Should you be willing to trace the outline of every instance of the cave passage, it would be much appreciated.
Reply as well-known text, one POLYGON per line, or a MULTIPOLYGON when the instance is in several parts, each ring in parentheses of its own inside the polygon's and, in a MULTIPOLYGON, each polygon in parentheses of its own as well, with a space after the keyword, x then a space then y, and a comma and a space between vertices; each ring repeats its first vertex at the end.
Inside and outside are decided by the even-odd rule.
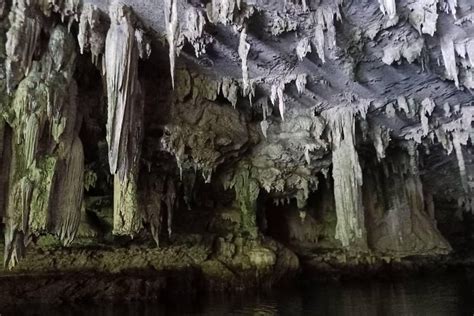
POLYGON ((0 302, 11 300, 18 276, 26 284, 18 290, 24 300, 37 300, 54 288, 58 300, 133 298, 154 299, 162 292, 207 290, 221 292, 268 287, 297 280, 303 275, 342 276, 378 275, 469 267, 473 255, 474 211, 474 158, 472 144, 474 113, 474 7, 471 0, 384 1, 302 0, 265 2, 238 0, 179 1, 113 0, 62 0, 54 1, 0 0, 0 220, 5 294, 0 294, 0 302), (101 276, 89 286, 80 287, 92 275, 101 276), (29 291, 38 285, 46 290, 29 291))

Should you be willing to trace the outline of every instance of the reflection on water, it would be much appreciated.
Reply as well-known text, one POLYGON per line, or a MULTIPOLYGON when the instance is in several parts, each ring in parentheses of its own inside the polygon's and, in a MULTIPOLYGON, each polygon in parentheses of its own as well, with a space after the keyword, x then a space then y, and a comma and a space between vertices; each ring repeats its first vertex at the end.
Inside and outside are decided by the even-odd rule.
POLYGON ((275 290, 270 292, 250 295, 216 296, 202 298, 193 298, 185 296, 174 297, 165 303, 146 303, 98 305, 89 304, 70 306, 26 305, 20 306, 15 310, 3 310, 4 315, 10 314, 21 315, 59 315, 63 316, 74 315, 126 316, 131 315, 271 315, 415 315, 474 315, 474 281, 466 277, 457 276, 451 277, 413 279, 396 282, 387 282, 375 281, 343 283, 305 284, 297 289, 275 290))

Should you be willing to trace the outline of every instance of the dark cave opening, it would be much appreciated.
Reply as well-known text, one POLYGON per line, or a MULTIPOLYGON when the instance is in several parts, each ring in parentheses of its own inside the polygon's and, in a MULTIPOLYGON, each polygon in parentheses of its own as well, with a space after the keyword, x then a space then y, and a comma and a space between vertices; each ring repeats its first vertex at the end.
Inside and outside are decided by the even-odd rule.
POLYGON ((318 174, 318 189, 310 193, 307 201, 307 205, 303 208, 299 209, 295 198, 289 199, 289 204, 287 198, 276 198, 266 193, 263 198, 264 202, 262 208, 264 209, 266 229, 264 232, 273 238, 285 244, 293 244, 311 248, 332 248, 336 246, 334 238, 335 224, 336 218, 334 200, 334 194, 332 188, 332 180, 329 172, 329 180, 322 174, 318 174))

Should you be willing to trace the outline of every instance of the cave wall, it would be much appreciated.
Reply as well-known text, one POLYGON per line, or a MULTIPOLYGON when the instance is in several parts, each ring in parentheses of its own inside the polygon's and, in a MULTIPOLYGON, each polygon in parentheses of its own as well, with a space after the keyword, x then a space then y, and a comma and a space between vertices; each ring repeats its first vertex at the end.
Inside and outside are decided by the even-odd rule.
POLYGON ((236 233, 252 240, 269 231, 275 239, 317 247, 400 257, 417 254, 446 254, 453 248, 436 226, 447 226, 459 216, 472 211, 471 137, 474 40, 472 36, 473 9, 467 1, 360 1, 290 1, 277 12, 265 4, 226 0, 181 2, 176 0, 163 0, 158 8, 142 1, 40 1, 0 1, 0 100, 3 118, 0 124, 1 147, 0 209, 5 237, 5 265, 15 267, 28 245, 48 233, 56 236, 68 247, 77 235, 99 238, 90 221, 92 215, 106 233, 134 238, 144 233, 159 246, 161 237, 170 238, 175 232, 186 233, 186 210, 195 209, 206 215, 240 209, 239 219, 227 214, 239 226, 236 233), (444 206, 456 200, 456 208, 444 206), (274 229, 272 222, 285 227, 274 229))

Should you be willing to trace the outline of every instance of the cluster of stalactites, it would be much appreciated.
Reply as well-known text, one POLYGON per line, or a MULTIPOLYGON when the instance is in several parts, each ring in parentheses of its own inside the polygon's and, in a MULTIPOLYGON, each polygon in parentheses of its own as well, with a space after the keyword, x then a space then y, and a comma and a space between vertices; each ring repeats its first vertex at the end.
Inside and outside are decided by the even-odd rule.
MULTIPOLYGON (((427 34, 431 36, 435 36, 439 12, 443 11, 448 14, 451 13, 456 20, 457 0, 450 0, 446 1, 438 0, 421 0, 411 2, 408 6, 410 12, 408 17, 410 22, 421 36, 413 39, 407 38, 402 42, 389 45, 384 49, 384 54, 383 61, 389 65, 403 57, 410 63, 421 55, 425 45, 422 35, 427 34)), ((454 81, 456 86, 464 85, 468 89, 474 88, 474 39, 469 37, 457 38, 448 32, 440 35, 440 45, 446 78, 454 81)), ((392 26, 398 22, 395 0, 379 0, 381 11, 389 17, 390 25, 386 26, 392 26)), ((299 52, 304 52, 302 45, 299 52)))
MULTIPOLYGON (((293 75, 295 74, 284 77, 277 82, 272 84, 271 91, 270 99, 271 103, 275 106, 278 100, 278 107, 280 114, 281 119, 284 121, 286 108, 285 103, 285 98, 284 94, 285 86, 290 83, 294 81, 297 89, 298 93, 302 94, 305 91, 307 82, 307 74, 303 74, 293 75)), ((264 115, 264 121, 266 121, 266 115, 264 115)), ((264 136, 266 133, 264 130, 264 136)))
MULTIPOLYGON (((34 53, 37 48, 41 32, 44 27, 44 19, 54 13, 60 14, 63 21, 67 17, 69 17, 69 27, 73 21, 78 21, 79 4, 80 0, 40 0, 36 1, 28 0, 12 0, 11 9, 9 16, 10 28, 7 34, 6 52, 7 56, 6 63, 6 70, 7 74, 6 79, 8 91, 12 92, 18 83, 28 74, 31 69, 34 53)), ((0 4, 1 7, 5 4, 0 4)))
MULTIPOLYGON (((317 54, 324 64, 326 59, 325 56, 325 46, 332 50, 336 45, 336 35, 335 20, 341 20, 340 7, 342 1, 338 0, 330 5, 325 5, 318 7, 313 16, 315 27, 315 31, 314 35, 312 39, 316 49, 317 54)), ((309 51, 308 49, 305 51, 309 51)))
POLYGON ((26 0, 15 0, 12 4, 12 8, 9 16, 10 24, 10 28, 7 33, 6 53, 7 57, 6 61, 7 83, 8 90, 11 92, 23 77, 28 74, 31 69, 33 56, 37 46, 42 27, 40 12, 35 2, 26 0))
POLYGON ((5 215, 5 265, 10 268, 15 266, 32 236, 47 232, 55 233, 65 245, 70 244, 75 236, 79 225, 82 203, 84 160, 83 148, 76 129, 77 121, 76 85, 73 78, 75 59, 75 45, 72 37, 63 26, 56 26, 51 33, 47 50, 39 61, 33 62, 28 73, 15 90, 10 107, 5 110, 6 121, 12 127, 10 160, 3 159, 3 170, 9 170, 8 195, 5 215))
POLYGON ((398 143, 398 150, 376 165, 364 170, 364 205, 367 215, 367 226, 370 230, 369 243, 373 250, 397 256, 428 253, 432 254, 437 253, 447 254, 452 249, 436 227, 431 196, 425 192, 418 168, 418 159, 417 144, 412 140, 410 141, 402 141, 398 143))
POLYGON ((403 135, 406 140, 410 140, 417 144, 421 144, 424 140, 432 142, 437 141, 443 146, 449 156, 454 149, 457 159, 463 188, 467 194, 470 190, 468 183, 463 151, 462 146, 466 146, 471 136, 471 123, 473 120, 474 113, 470 106, 461 107, 460 105, 453 107, 446 103, 442 106, 442 112, 444 117, 448 122, 440 125, 435 122, 430 125, 430 119, 437 106, 433 99, 425 98, 420 102, 400 96, 395 103, 389 103, 386 108, 386 115, 396 115, 396 111, 403 111, 409 118, 413 118, 419 115, 420 123, 419 127, 415 127, 409 128, 403 135))
POLYGON ((247 17, 253 14, 253 9, 250 5, 244 11, 240 1, 236 0, 214 0, 209 3, 206 8, 206 16, 203 11, 193 6, 189 6, 184 12, 183 19, 179 19, 181 6, 177 6, 179 1, 175 0, 164 0, 164 9, 166 36, 169 48, 169 55, 171 79, 173 90, 175 87, 175 79, 176 57, 179 56, 185 41, 189 42, 194 48, 196 57, 199 57, 206 52, 206 46, 212 39, 203 31, 207 21, 214 24, 220 23, 226 25, 231 24, 239 35, 239 42, 238 53, 241 60, 243 91, 243 95, 248 96, 251 102, 254 91, 249 78, 248 62, 247 60, 250 49, 250 44, 247 40, 248 36, 245 21, 247 17))
POLYGON ((332 157, 333 169, 332 174, 334 182, 334 194, 336 205, 337 224, 336 227, 336 237, 341 243, 343 247, 360 250, 366 250, 367 244, 364 214, 361 191, 362 183, 362 171, 360 166, 358 154, 355 147, 355 113, 352 107, 342 108, 335 107, 324 112, 323 115, 327 121, 332 145, 332 157))
POLYGON ((106 32, 107 31, 101 11, 95 6, 88 4, 83 7, 79 21, 79 26, 78 41, 81 54, 83 54, 87 51, 90 51, 92 57, 92 61, 95 65, 99 65, 99 57, 104 52, 106 32))
POLYGON ((467 170, 462 146, 468 145, 468 141, 473 137, 471 124, 474 120, 474 109, 470 106, 466 107, 459 108, 458 118, 446 124, 444 124, 437 128, 435 132, 439 140, 449 155, 454 149, 458 163, 461 181, 465 194, 471 194, 471 188, 468 182, 468 178, 474 176, 468 174, 467 170))
MULTIPOLYGON (((447 13, 451 13, 456 18, 457 4, 457 0, 422 0, 418 1, 414 1, 407 5, 410 10, 409 19, 411 24, 415 27, 420 34, 428 34, 432 36, 434 35, 436 31, 437 21, 439 16, 438 12, 439 12, 438 8, 447 13)), ((388 1, 382 0, 386 3, 388 1)))
POLYGON ((468 38, 454 41, 451 35, 445 35, 441 37, 441 51, 445 68, 446 78, 454 81, 457 87, 459 87, 461 82, 467 89, 474 89, 474 39, 468 38))

